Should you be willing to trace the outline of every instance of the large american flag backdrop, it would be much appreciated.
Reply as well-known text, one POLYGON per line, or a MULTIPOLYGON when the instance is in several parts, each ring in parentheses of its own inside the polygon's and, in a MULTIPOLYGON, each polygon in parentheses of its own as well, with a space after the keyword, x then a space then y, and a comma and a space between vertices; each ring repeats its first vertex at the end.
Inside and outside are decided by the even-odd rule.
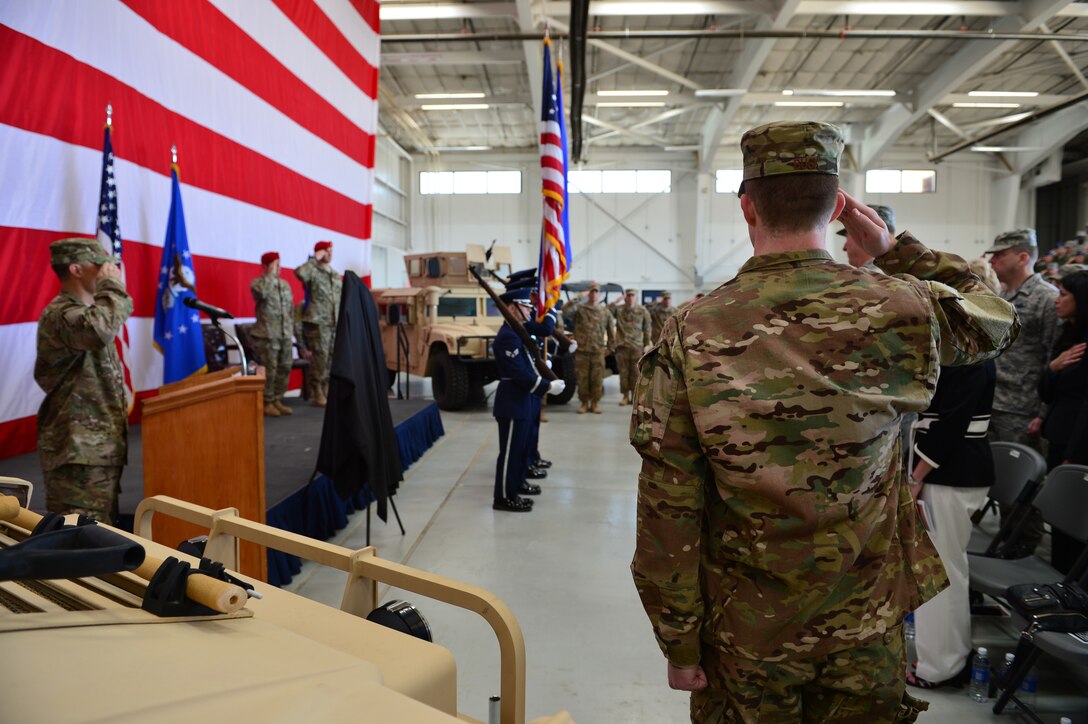
POLYGON ((190 244, 201 298, 246 318, 254 313, 248 282, 260 273, 260 254, 276 249, 298 301, 303 293, 290 270, 304 262, 318 239, 335 241, 334 267, 369 277, 373 179, 380 46, 378 0, 39 0, 1 0, 0 5, 0 359, 0 458, 33 450, 36 442, 35 414, 44 394, 33 381, 37 318, 60 287, 49 266, 49 242, 72 235, 95 236, 106 105, 112 104, 115 166, 127 283, 136 308, 128 324, 133 382, 140 397, 162 384, 162 358, 151 346, 156 284, 170 201, 170 147, 177 145, 190 244))

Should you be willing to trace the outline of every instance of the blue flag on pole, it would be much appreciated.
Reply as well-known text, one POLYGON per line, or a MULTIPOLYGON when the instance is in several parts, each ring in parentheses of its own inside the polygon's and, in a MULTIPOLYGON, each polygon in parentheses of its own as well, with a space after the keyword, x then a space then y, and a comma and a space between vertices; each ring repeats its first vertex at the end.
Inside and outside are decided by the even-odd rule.
POLYGON ((564 231, 565 265, 562 281, 566 281, 570 276, 573 263, 573 255, 571 245, 570 223, 569 214, 570 208, 567 176, 570 168, 568 146, 568 141, 563 99, 563 62, 558 60, 557 65, 556 90, 556 105, 562 143, 564 177, 563 192, 562 226, 564 231))
POLYGON ((172 195, 158 283, 153 334, 156 348, 164 355, 164 383, 175 382, 206 370, 203 336, 199 313, 183 304, 185 297, 196 297, 195 278, 187 237, 177 166, 172 166, 172 195))

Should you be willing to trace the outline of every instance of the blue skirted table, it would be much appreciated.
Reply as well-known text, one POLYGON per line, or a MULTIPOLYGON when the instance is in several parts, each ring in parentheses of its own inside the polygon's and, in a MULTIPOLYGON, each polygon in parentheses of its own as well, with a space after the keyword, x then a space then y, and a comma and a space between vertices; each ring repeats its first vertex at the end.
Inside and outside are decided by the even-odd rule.
MULTIPOLYGON (((269 525, 319 540, 327 540, 347 525, 349 515, 365 508, 374 498, 365 489, 348 500, 342 500, 337 494, 331 480, 322 474, 269 509, 265 518, 269 525)), ((406 470, 426 452, 444 433, 438 405, 430 401, 394 426, 402 467, 406 470)), ((268 549, 268 582, 277 586, 287 585, 301 569, 300 558, 281 552, 268 549)), ((394 420, 398 416, 394 407, 394 420)))

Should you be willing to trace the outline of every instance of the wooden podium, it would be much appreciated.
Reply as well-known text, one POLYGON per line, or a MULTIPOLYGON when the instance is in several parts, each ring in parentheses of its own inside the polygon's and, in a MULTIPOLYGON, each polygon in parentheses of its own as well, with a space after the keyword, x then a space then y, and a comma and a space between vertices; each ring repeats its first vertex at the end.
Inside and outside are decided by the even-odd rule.
MULTIPOLYGON (((262 367, 255 376, 240 376, 238 366, 161 386, 159 396, 143 400, 142 423, 145 497, 162 494, 215 509, 237 507, 242 518, 265 523, 265 497, 263 393, 265 379, 262 367)), ((172 548, 189 537, 206 534, 206 530, 173 518, 161 517, 153 522, 153 540, 172 548)), ((267 561, 264 547, 243 541, 240 551, 240 572, 263 581, 267 581, 267 561)))

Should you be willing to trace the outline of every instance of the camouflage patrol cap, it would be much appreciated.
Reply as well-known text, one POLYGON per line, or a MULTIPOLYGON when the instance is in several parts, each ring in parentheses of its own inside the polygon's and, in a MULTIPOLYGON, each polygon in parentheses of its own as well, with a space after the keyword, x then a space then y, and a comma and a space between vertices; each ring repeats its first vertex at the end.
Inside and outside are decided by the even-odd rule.
POLYGON ((601 288, 599 283, 595 282, 591 282, 587 287, 587 291, 600 291, 601 288))
POLYGON ((672 295, 671 291, 663 291, 660 296, 663 298, 670 298, 673 296, 672 295))
MULTIPOLYGON (((871 205, 870 208, 872 208, 884 222, 890 231, 894 231, 895 227, 895 216, 894 212, 890 207, 881 205, 871 205)), ((845 227, 835 233, 840 236, 846 236, 847 234, 845 227)))
POLYGON ((997 235, 992 246, 982 254, 992 254, 1012 248, 1026 246, 1037 247, 1036 230, 1029 228, 1024 228, 1005 232, 997 235))
POLYGON ((779 121, 763 125, 745 132, 740 143, 743 160, 743 179, 737 194, 745 194, 745 181, 755 178, 804 173, 816 173, 839 176, 839 161, 844 145, 843 134, 839 128, 830 124, 812 121, 779 121))
POLYGON ((625 295, 637 295, 637 290, 633 289, 634 288, 629 288, 625 290, 625 295))
POLYGON ((119 263, 117 259, 107 254, 101 243, 96 239, 73 237, 59 240, 50 244, 51 266, 63 266, 84 261, 96 264, 102 264, 108 262, 119 263))

